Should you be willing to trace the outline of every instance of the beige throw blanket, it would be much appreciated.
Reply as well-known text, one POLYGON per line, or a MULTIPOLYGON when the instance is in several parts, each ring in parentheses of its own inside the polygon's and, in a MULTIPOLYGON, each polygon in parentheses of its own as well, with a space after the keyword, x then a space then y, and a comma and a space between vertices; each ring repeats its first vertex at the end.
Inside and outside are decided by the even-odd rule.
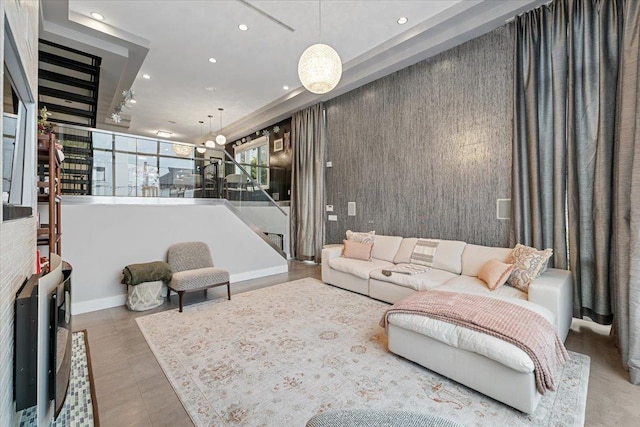
POLYGON ((420 315, 457 325, 502 339, 522 349, 533 361, 537 389, 539 393, 544 394, 546 390, 555 390, 554 375, 556 368, 568 359, 568 353, 552 325, 542 316, 524 307, 503 300, 477 295, 432 290, 418 292, 393 305, 383 315, 379 324, 387 330, 389 314, 398 313, 407 313, 420 315))

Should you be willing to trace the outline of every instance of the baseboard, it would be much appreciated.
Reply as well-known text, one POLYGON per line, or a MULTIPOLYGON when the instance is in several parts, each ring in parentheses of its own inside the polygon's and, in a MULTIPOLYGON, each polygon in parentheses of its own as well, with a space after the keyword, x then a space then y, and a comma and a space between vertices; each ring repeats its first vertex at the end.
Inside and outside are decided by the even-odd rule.
MULTIPOLYGON (((71 309, 73 315, 81 314, 124 305, 126 302, 127 294, 122 294, 114 296, 86 301, 78 302, 76 303, 72 302, 71 309)), ((264 269, 240 273, 231 274, 230 279, 233 289, 233 283, 284 273, 288 273, 288 265, 286 264, 281 266, 272 267, 264 269)))
POLYGON ((240 273, 231 274, 230 279, 231 283, 239 282, 268 276, 277 274, 286 273, 288 272, 288 265, 285 263, 284 265, 272 267, 264 269, 240 273))
POLYGON ((75 315, 110 308, 124 305, 126 302, 127 294, 123 294, 114 296, 86 301, 78 302, 76 303, 72 302, 71 307, 72 314, 75 315))

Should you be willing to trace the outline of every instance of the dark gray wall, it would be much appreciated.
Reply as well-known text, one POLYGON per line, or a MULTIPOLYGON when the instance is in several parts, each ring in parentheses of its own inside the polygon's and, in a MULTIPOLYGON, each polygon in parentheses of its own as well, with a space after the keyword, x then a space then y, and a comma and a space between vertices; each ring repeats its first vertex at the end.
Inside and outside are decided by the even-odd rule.
POLYGON ((338 222, 327 222, 326 243, 341 242, 346 229, 362 231, 374 230, 379 234, 464 240, 470 243, 498 246, 508 246, 509 221, 496 219, 496 198, 510 198, 511 137, 512 131, 513 41, 509 27, 503 27, 484 36, 466 43, 425 61, 378 80, 327 102, 328 144, 327 160, 333 162, 333 167, 327 169, 327 204, 333 204, 338 222), (347 217, 347 204, 356 201, 356 217, 347 217))

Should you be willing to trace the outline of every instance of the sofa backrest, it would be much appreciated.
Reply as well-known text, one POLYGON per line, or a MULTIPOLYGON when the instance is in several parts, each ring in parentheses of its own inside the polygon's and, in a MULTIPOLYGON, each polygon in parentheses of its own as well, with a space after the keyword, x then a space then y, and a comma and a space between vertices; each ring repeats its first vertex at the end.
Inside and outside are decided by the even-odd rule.
POLYGON ((406 263, 410 263, 411 255, 414 249, 417 242, 418 238, 403 238, 400 246, 395 256, 393 261, 395 264, 406 263))
POLYGON ((513 250, 509 248, 492 247, 476 245, 471 244, 467 244, 462 254, 462 274, 468 276, 477 277, 479 271, 486 262, 492 259, 496 259, 504 263, 513 250))
POLYGON ((440 240, 433 260, 432 267, 438 269, 447 271, 456 274, 461 274, 462 270, 462 255, 464 250, 467 245, 466 242, 446 240, 440 240))
MULTIPOLYGON (((461 274, 462 266, 461 256, 467 243, 460 241, 440 240, 432 264, 433 268, 444 270, 456 274, 461 274)), ((396 255, 393 262, 397 264, 404 263, 410 263, 412 254, 418 238, 404 238, 396 255)))
POLYGON ((371 257, 374 258, 384 260, 392 263, 396 255, 403 239, 399 236, 394 236, 376 235, 374 239, 374 243, 371 257))

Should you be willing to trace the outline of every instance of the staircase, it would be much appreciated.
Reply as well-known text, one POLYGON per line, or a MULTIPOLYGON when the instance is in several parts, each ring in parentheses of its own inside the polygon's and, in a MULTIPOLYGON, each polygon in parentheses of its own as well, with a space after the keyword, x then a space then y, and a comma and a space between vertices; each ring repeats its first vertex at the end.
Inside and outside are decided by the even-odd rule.
MULTIPOLYGON (((55 123, 76 125, 95 129, 96 120, 101 58, 40 39, 39 44, 39 64, 38 101, 39 109, 46 107, 50 114, 49 120, 55 123)), ((62 165, 61 188, 63 194, 87 195, 91 194, 92 154, 92 131, 66 128, 64 132, 59 132, 58 138, 64 147, 65 159, 62 165)))

